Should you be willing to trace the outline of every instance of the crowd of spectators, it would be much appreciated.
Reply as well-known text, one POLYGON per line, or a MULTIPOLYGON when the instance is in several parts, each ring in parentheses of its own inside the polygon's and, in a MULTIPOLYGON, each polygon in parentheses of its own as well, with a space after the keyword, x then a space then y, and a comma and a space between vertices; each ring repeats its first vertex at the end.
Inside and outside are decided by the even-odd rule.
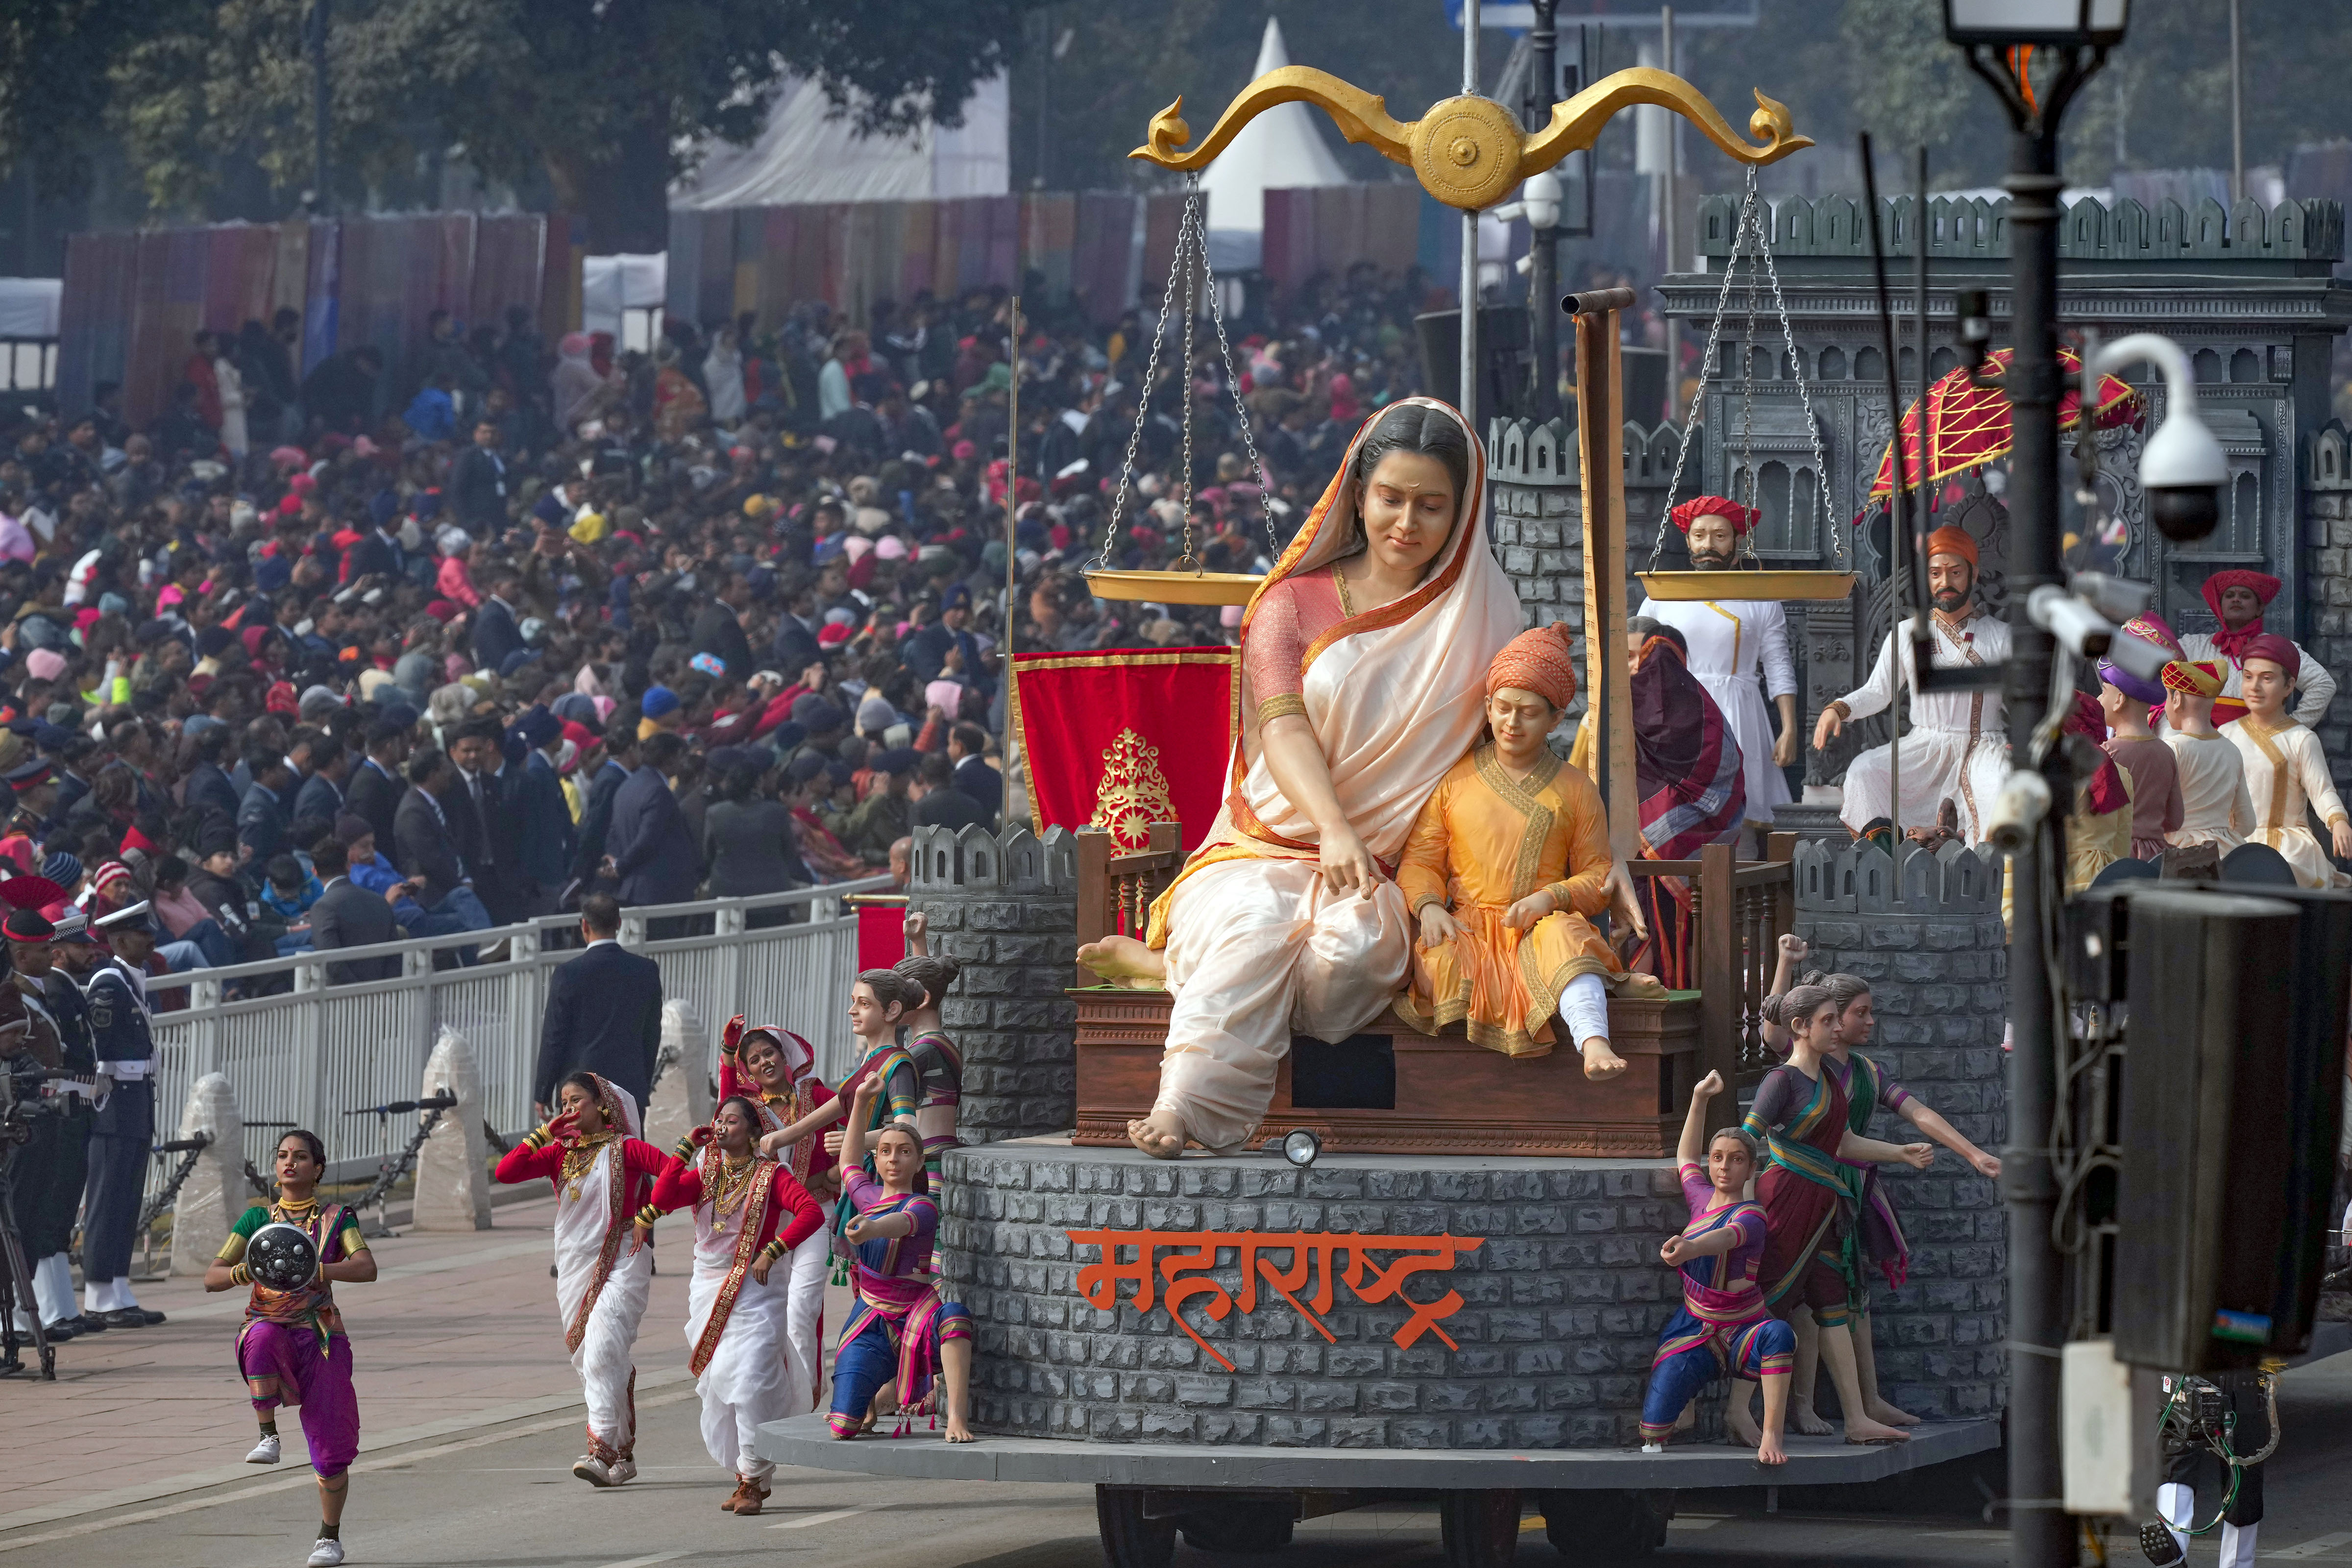
MULTIPOLYGON (((1232 322, 1234 384, 1205 319, 1187 365, 1174 324, 1155 357, 1149 314, 1099 327, 1075 310, 1030 313, 1014 357, 1004 291, 872 306, 863 328, 814 303, 773 322, 668 323, 649 354, 577 333, 546 343, 527 310, 472 330, 438 313, 410 353, 350 347, 298 374, 299 321, 198 335, 167 413, 134 432, 108 387, 90 409, 0 411, 0 767, 14 799, 0 858, 98 913, 152 898, 174 965, 220 964, 424 934, 460 934, 569 907, 600 889, 633 907, 776 891, 898 870, 914 825, 995 824, 1007 805, 1001 737, 1009 483, 1016 647, 1070 649, 1228 641, 1235 613, 1094 600, 1078 573, 1102 551, 1115 566, 1160 567, 1190 546, 1212 570, 1258 570, 1311 507, 1364 416, 1419 385, 1411 320, 1426 289, 1363 268, 1305 291, 1297 320, 1232 322), (1130 439, 1138 446, 1121 535, 1105 539, 1130 439), (1020 376, 1017 468, 1007 464, 1013 376, 1020 376)), ((374 978, 381 961, 334 965, 333 980, 374 978)))

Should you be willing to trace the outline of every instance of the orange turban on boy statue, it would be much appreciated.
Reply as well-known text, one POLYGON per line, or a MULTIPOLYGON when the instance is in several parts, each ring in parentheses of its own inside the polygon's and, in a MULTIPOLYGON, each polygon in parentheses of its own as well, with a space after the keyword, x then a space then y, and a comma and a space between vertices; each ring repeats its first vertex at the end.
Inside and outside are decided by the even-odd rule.
POLYGON ((1572 639, 1566 626, 1557 623, 1525 631, 1508 642, 1491 662, 1485 687, 1487 697, 1504 689, 1524 689, 1544 697, 1557 710, 1564 710, 1573 700, 1578 689, 1572 639))

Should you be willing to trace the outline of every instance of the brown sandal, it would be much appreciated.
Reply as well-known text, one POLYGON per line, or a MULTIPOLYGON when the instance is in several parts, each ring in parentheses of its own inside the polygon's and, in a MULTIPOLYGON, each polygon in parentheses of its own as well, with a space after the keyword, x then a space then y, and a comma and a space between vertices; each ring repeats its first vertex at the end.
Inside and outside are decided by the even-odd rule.
POLYGON ((720 1505, 723 1511, 735 1512, 744 1500, 746 1491, 747 1483, 739 1476, 736 1487, 720 1505))
POLYGON ((733 1510, 739 1517, 751 1517, 761 1513, 763 1501, 770 1494, 770 1489, 757 1486, 748 1479, 740 1479, 740 1500, 733 1510))

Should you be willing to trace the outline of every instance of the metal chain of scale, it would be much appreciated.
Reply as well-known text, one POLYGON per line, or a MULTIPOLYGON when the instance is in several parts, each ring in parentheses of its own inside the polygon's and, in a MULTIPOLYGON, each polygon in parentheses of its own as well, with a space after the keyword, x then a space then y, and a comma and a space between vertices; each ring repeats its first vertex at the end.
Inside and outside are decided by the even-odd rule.
POLYGON ((1180 276, 1184 289, 1182 438, 1182 468, 1180 496, 1183 512, 1182 552, 1173 568, 1202 571, 1192 548, 1192 399, 1191 384, 1196 318, 1203 297, 1214 327, 1225 380, 1255 485, 1270 557, 1279 555, 1263 464, 1242 396, 1207 246, 1204 201, 1195 177, 1188 182, 1189 187, 1146 368, 1138 394, 1137 417, 1125 450, 1118 483, 1100 548, 1091 568, 1107 570, 1121 528, 1143 431, 1148 421, 1162 345, 1166 341, 1180 276))
MULTIPOLYGON (((1773 311, 1779 319, 1788 359, 1794 374, 1814 462, 1813 500, 1822 521, 1829 524, 1828 471, 1802 358, 1798 354, 1762 210, 1756 170, 1748 168, 1745 194, 1703 357, 1699 383, 1690 401, 1667 493, 1663 502, 1648 570, 1659 571, 1671 518, 1706 389, 1706 379, 1716 362, 1736 276, 1750 234, 1754 234, 1757 259, 1770 288, 1773 311)), ((1750 500, 1758 499, 1752 461, 1753 353, 1756 342, 1757 275, 1752 264, 1748 281, 1748 327, 1741 368, 1743 468, 1749 473, 1750 500)), ((1843 531, 1829 526, 1839 570, 1845 566, 1845 550, 1843 531)), ((1748 558, 1753 559, 1753 542, 1751 538, 1742 540, 1748 558)))

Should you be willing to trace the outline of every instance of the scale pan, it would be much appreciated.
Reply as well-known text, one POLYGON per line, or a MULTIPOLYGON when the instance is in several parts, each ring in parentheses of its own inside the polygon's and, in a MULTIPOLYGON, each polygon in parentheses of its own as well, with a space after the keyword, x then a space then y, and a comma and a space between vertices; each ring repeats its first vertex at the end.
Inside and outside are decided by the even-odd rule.
POLYGON ((1148 571, 1094 570, 1084 574, 1091 594, 1100 599, 1184 605, 1245 605, 1265 580, 1260 575, 1213 572, 1190 573, 1148 571))
POLYGON ((1664 601, 1743 600, 1771 601, 1844 599, 1852 593, 1856 574, 1849 572, 1787 570, 1758 571, 1653 571, 1635 574, 1647 596, 1664 601))

